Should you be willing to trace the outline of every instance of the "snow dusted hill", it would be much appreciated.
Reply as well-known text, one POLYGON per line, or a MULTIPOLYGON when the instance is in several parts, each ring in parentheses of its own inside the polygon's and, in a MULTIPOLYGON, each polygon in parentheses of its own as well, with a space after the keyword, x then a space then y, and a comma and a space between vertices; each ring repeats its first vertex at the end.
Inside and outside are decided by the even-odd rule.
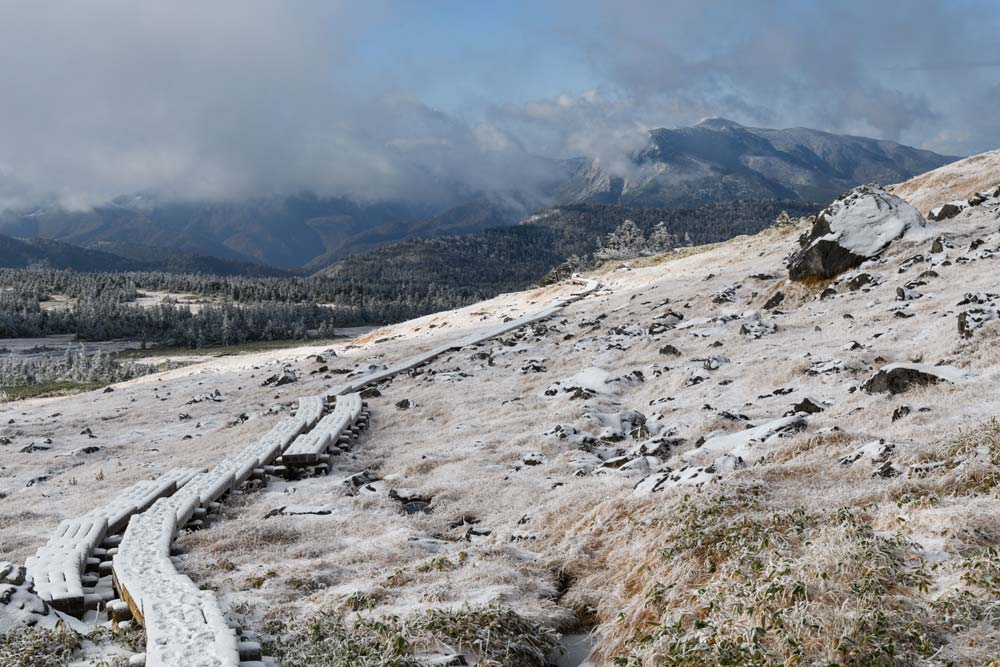
MULTIPOLYGON (((831 279, 789 280, 785 259, 800 250, 799 235, 817 232, 806 219, 712 246, 684 250, 598 273, 602 288, 546 321, 487 343, 464 348, 368 392, 372 424, 350 454, 333 458, 330 476, 272 481, 264 490, 229 499, 218 522, 181 537, 179 566, 204 588, 215 588, 231 621, 287 639, 271 648, 309 666, 309 627, 335 628, 363 613, 354 637, 381 658, 331 664, 412 664, 389 661, 388 644, 457 666, 484 654, 501 665, 545 664, 525 646, 546 647, 552 630, 570 634, 594 629, 594 665, 986 664, 1000 656, 1000 519, 999 352, 1000 198, 989 198, 947 220, 902 226, 882 254, 831 279), (484 626, 511 643, 484 644, 484 626)), ((575 288, 560 284, 385 328, 332 351, 309 348, 226 358, 119 385, 112 392, 4 405, 1 432, 0 559, 22 563, 58 524, 131 483, 174 467, 210 466, 267 431, 299 396, 314 394, 372 367, 395 362, 532 310, 575 288), (278 387, 260 385, 286 365, 297 371, 297 381, 278 387)), ((1000 182, 993 154, 949 166, 893 188, 921 212, 1000 182)))

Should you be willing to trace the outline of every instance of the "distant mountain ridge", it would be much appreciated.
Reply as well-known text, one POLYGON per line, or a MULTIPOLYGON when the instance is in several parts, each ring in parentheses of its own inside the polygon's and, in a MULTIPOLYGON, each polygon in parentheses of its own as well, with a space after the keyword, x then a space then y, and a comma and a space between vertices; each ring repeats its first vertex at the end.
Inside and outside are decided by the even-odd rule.
POLYGON ((200 273, 216 275, 245 276, 288 276, 288 272, 261 264, 223 259, 212 256, 136 244, 101 242, 97 248, 85 248, 55 240, 40 238, 22 239, 0 234, 0 268, 25 268, 34 266, 88 272, 159 271, 171 273, 200 273))
POLYGON ((690 207, 737 199, 790 199, 826 204, 843 192, 860 184, 873 181, 885 184, 900 182, 958 159, 888 141, 847 135, 838 135, 806 128, 772 129, 747 127, 726 119, 709 117, 693 127, 651 130, 648 146, 633 156, 634 168, 629 174, 608 173, 596 160, 579 160, 573 177, 560 189, 559 196, 567 201, 649 207, 690 207))
POLYGON ((539 192, 468 192, 457 186, 451 203, 435 205, 387 201, 360 203, 345 197, 321 197, 308 193, 224 202, 171 202, 144 195, 124 196, 86 212, 69 211, 53 206, 0 213, 0 233, 23 238, 48 238, 88 248, 122 248, 135 244, 289 269, 318 270, 350 254, 367 251, 402 239, 473 233, 518 222, 534 211, 553 205, 613 204, 639 208, 689 208, 736 200, 794 200, 824 205, 846 190, 865 182, 896 183, 957 159, 891 142, 798 128, 775 130, 749 127, 715 117, 688 128, 651 130, 647 147, 633 155, 629 173, 611 173, 594 159, 549 160, 551 179, 539 192))

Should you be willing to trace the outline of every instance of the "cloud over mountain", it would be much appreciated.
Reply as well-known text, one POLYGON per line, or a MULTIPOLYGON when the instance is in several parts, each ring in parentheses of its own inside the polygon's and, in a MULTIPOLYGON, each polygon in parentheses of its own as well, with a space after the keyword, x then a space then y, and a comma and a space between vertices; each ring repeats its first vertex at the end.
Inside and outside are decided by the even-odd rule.
POLYGON ((538 186, 551 172, 542 157, 594 156, 611 169, 626 165, 651 128, 689 125, 704 116, 721 115, 758 126, 807 126, 897 140, 949 153, 968 153, 1000 144, 996 107, 1000 11, 988 2, 791 2, 587 2, 480 9, 450 3, 429 9, 403 3, 276 3, 253 0, 174 4, 97 0, 85 4, 55 0, 43 3, 0 3, 0 177, 0 208, 54 200, 81 209, 125 192, 148 191, 185 199, 237 198, 309 190, 364 199, 446 199, 456 191, 524 189, 538 186))

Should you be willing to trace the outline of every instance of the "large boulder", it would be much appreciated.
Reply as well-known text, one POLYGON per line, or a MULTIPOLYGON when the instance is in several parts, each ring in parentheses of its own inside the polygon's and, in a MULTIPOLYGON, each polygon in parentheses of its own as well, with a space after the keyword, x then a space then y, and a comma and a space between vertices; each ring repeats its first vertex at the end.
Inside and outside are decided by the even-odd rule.
POLYGON ((919 212, 905 201, 887 192, 875 183, 858 187, 846 193, 817 215, 810 231, 799 239, 801 248, 790 260, 788 264, 790 279, 800 280, 812 277, 830 278, 857 266, 867 260, 880 254, 891 242, 900 238, 910 229, 925 226, 925 221, 919 212))
POLYGON ((885 366, 863 383, 862 389, 869 393, 883 393, 900 394, 914 387, 930 385, 942 382, 953 384, 959 383, 968 377, 966 373, 957 368, 949 366, 933 366, 924 364, 906 363, 896 363, 885 366))

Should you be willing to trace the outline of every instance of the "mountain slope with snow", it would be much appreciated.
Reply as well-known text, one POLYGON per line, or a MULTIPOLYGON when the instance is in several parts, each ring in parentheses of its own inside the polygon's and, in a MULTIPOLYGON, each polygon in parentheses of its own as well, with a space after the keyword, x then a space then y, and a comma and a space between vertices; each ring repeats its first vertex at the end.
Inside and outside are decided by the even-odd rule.
POLYGON ((839 135, 806 128, 772 129, 747 127, 726 119, 708 118, 693 127, 651 130, 649 145, 636 155, 631 173, 610 173, 594 161, 581 161, 575 176, 562 192, 571 200, 639 206, 692 206, 737 199, 798 199, 811 202, 827 202, 849 188, 868 182, 891 183, 898 182, 958 159, 886 141, 847 135, 839 135))
MULTIPOLYGON (((296 628, 343 618, 371 641, 407 641, 392 618, 411 619, 424 633, 428 609, 445 609, 469 632, 485 626, 542 634, 545 626, 571 636, 594 629, 594 665, 711 664, 984 665, 1000 654, 996 573, 1000 568, 1000 398, 993 389, 1000 375, 1000 294, 995 286, 1000 250, 1000 198, 990 198, 945 220, 914 227, 847 272, 828 279, 790 280, 786 263, 814 222, 805 219, 725 242, 606 267, 595 275, 602 288, 548 320, 443 356, 368 393, 372 424, 349 454, 332 458, 330 475, 282 480, 228 500, 220 521, 180 538, 178 568, 217 593, 229 619, 251 628, 308 642, 296 628), (390 638, 377 639, 361 619, 383 619, 390 638), (497 611, 510 609, 524 625, 497 611)), ((0 485, 0 560, 24 562, 61 519, 167 467, 211 465, 265 432, 301 397, 514 318, 574 289, 562 283, 384 328, 331 351, 309 348, 222 358, 115 386, 114 392, 7 404, 0 427, 6 454, 0 485), (285 365, 299 380, 277 387, 261 383, 285 365)), ((476 661, 479 649, 448 634, 430 659, 476 661)), ((919 209, 955 198, 928 174, 910 202, 919 209)), ((837 223, 864 227, 865 215, 837 223)), ((505 665, 544 664, 525 658, 505 665)))

